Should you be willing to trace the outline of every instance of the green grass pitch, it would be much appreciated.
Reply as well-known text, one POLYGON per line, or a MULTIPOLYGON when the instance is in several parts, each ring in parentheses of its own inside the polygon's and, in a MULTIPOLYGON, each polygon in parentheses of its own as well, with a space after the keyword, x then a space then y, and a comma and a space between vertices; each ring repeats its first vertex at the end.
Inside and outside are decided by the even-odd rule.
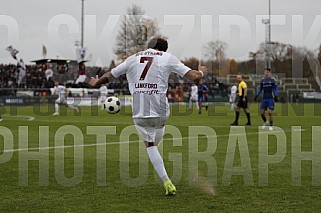
MULTIPOLYGON (((182 143, 173 145, 172 135, 166 134, 161 146, 163 150, 164 162, 170 177, 175 173, 176 177, 173 181, 177 188, 176 196, 165 197, 163 187, 158 180, 143 148, 139 149, 138 136, 133 134, 129 138, 129 143, 121 140, 120 136, 125 128, 133 124, 129 108, 125 109, 126 113, 111 115, 99 110, 95 111, 89 107, 81 107, 81 114, 76 116, 72 110, 61 107, 63 116, 52 116, 53 106, 37 108, 31 107, 6 108, 0 127, 7 127, 13 135, 13 150, 5 152, 4 137, 0 136, 0 212, 319 212, 321 208, 321 187, 312 185, 312 161, 302 161, 301 174, 301 186, 294 186, 292 179, 292 126, 301 126, 302 151, 311 151, 312 137, 312 126, 321 126, 320 105, 307 104, 296 106, 277 104, 274 124, 282 129, 286 136, 286 154, 283 160, 269 166, 268 186, 261 186, 259 181, 259 126, 263 123, 258 115, 258 104, 251 104, 252 126, 245 127, 247 148, 249 153, 253 184, 246 185, 242 175, 233 175, 227 185, 223 177, 231 128, 229 124, 234 120, 234 113, 229 111, 229 105, 210 105, 209 110, 199 115, 196 110, 192 112, 187 111, 185 106, 173 106, 171 116, 167 124, 172 125, 174 130, 178 130, 182 137, 182 143), (216 184, 208 176, 209 169, 206 163, 201 161, 198 164, 198 171, 191 171, 191 145, 196 141, 190 136, 189 126, 204 126, 215 130, 217 138, 217 147, 215 153, 210 157, 216 161, 216 184), (39 144, 46 143, 44 138, 39 138, 39 126, 47 126, 49 130, 48 151, 49 164, 43 168, 49 173, 47 182, 42 185, 39 181, 39 161, 29 161, 27 170, 23 165, 23 152, 38 152, 39 144), (57 131, 67 124, 80 131, 79 137, 83 139, 83 146, 74 146, 73 138, 70 134, 65 136, 62 147, 57 147, 57 131), (116 134, 108 134, 97 147, 96 135, 86 133, 88 126, 108 126, 116 128, 116 134), (79 171, 81 178, 64 184, 60 181, 62 170, 66 179, 71 178, 79 171), (79 147, 83 148, 83 170, 74 170, 74 165, 79 165, 79 147), (19 150, 19 140, 28 140, 29 150, 19 150), (107 158, 105 170, 97 163, 98 156, 107 158), (195 172, 199 174, 198 182, 190 181, 190 174, 195 172), (19 131, 19 127, 28 126, 28 137, 19 131), (128 164, 130 180, 122 175, 122 169, 126 169, 128 164), (123 160, 120 155, 129 156, 129 162, 123 160), (27 185, 24 181, 23 173, 28 175, 27 185), (129 145, 129 150, 119 147, 129 145), (103 174, 100 180, 96 180, 98 175, 103 174), (9 159, 3 158, 6 153, 9 159), (134 179, 142 176, 142 180, 134 179), (145 170, 146 161, 148 166, 145 170)), ((204 152, 209 146, 207 138, 201 135, 198 140, 198 152, 204 152)), ((269 155, 277 153, 276 136, 269 136, 269 155)), ((235 149, 233 166, 241 166, 239 147, 235 149)), ((241 113, 240 124, 246 123, 246 117, 241 113)), ((321 171, 321 165, 316 166, 321 171)))

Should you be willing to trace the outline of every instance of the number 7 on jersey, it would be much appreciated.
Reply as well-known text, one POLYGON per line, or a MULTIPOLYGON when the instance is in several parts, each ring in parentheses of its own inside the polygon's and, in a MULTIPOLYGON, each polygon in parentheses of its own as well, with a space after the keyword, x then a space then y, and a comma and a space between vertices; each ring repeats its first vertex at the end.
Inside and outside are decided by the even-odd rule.
POLYGON ((147 74, 148 70, 149 70, 151 65, 153 61, 153 57, 141 57, 140 62, 141 63, 145 63, 146 60, 147 62, 147 63, 141 75, 139 80, 144 80, 147 74))

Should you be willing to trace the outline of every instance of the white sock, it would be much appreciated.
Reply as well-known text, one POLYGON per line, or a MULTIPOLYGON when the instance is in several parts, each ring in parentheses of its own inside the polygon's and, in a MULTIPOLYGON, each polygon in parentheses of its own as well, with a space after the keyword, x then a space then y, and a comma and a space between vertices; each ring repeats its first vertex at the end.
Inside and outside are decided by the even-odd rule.
POLYGON ((231 108, 231 110, 234 110, 236 108, 236 104, 234 103, 232 103, 231 108))
POLYGON ((192 106, 192 102, 193 101, 189 100, 189 107, 191 110, 192 106))
POLYGON ((67 106, 70 108, 76 110, 78 107, 74 105, 71 104, 67 106))
POLYGON ((199 104, 197 100, 196 103, 196 108, 199 109, 199 104))
POLYGON ((153 165, 156 172, 163 182, 165 182, 170 179, 169 178, 165 169, 164 165, 163 160, 159 152, 157 147, 156 146, 152 146, 147 148, 147 152, 150 160, 153 165))
POLYGON ((56 102, 55 104, 55 112, 58 113, 59 113, 59 106, 56 102))

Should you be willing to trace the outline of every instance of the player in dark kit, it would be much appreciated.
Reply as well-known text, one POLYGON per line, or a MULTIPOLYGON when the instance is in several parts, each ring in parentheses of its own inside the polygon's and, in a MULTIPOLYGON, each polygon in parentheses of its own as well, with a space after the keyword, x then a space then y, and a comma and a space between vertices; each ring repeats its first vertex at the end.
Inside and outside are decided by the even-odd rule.
MULTIPOLYGON (((202 81, 200 81, 198 87, 198 96, 199 110, 199 114, 203 113, 202 112, 202 103, 205 102, 206 102, 206 96, 208 92, 208 87, 205 85, 204 85, 202 81)), ((205 106, 206 108, 207 110, 207 106, 205 106)))
POLYGON ((260 114, 264 123, 263 124, 262 129, 266 129, 265 128, 268 123, 267 120, 265 116, 265 111, 268 109, 270 125, 269 130, 273 131, 273 119, 272 115, 274 108, 274 102, 278 102, 278 89, 277 82, 275 78, 271 77, 271 70, 267 67, 264 72, 265 76, 261 79, 260 86, 257 93, 255 97, 255 102, 263 90, 263 98, 261 102, 260 110, 260 114))
POLYGON ((239 83, 238 88, 238 101, 237 106, 235 109, 235 121, 230 125, 235 126, 237 126, 241 108, 243 109, 247 117, 247 123, 244 125, 251 125, 251 121, 250 114, 248 106, 247 88, 247 84, 243 80, 242 75, 237 75, 237 79, 239 83))

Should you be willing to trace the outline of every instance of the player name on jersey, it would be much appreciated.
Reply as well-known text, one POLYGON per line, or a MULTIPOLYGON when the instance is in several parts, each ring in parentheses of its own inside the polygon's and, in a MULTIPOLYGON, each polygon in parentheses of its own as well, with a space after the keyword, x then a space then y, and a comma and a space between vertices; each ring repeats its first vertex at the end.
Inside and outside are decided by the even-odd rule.
POLYGON ((145 83, 135 83, 135 88, 146 88, 153 89, 157 89, 158 85, 157 84, 145 83))
POLYGON ((139 52, 134 56, 138 57, 136 56, 148 55, 152 56, 157 55, 162 56, 163 54, 163 52, 153 51, 141 51, 143 52, 139 52))

